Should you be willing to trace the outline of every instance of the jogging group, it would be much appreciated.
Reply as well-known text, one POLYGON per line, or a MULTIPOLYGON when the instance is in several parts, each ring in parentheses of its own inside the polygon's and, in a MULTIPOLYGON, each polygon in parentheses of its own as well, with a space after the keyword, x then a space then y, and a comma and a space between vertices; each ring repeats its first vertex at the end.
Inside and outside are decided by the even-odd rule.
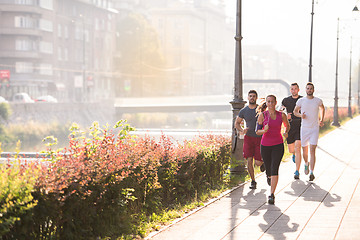
POLYGON ((258 95, 255 90, 248 91, 248 105, 240 110, 235 122, 235 129, 242 135, 244 135, 243 152, 243 156, 247 163, 247 169, 251 179, 250 189, 256 189, 256 184, 254 170, 254 165, 259 166, 261 171, 266 171, 267 182, 270 187, 270 194, 268 197, 268 204, 275 204, 275 192, 278 180, 279 167, 284 154, 284 139, 286 139, 289 152, 292 153, 292 160, 295 164, 294 180, 298 180, 300 177, 301 160, 304 159, 304 174, 309 176, 309 182, 315 179, 314 171, 316 160, 315 153, 319 136, 319 128, 324 125, 325 108, 321 99, 314 96, 314 85, 310 82, 305 85, 306 96, 299 95, 300 89, 298 83, 292 83, 290 87, 291 95, 283 99, 281 103, 281 108, 277 109, 277 100, 275 95, 268 95, 263 103, 257 104, 258 95), (245 123, 246 127, 241 127, 245 123))

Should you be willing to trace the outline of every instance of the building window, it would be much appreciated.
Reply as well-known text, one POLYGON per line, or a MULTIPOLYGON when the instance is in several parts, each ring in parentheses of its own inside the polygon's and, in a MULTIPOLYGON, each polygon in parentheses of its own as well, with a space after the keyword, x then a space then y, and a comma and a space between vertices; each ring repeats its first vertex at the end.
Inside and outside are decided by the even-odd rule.
POLYGON ((15 66, 16 68, 16 73, 32 73, 33 71, 33 63, 29 62, 16 62, 15 66))
POLYGON ((68 55, 68 50, 66 47, 64 50, 64 60, 67 61, 69 60, 68 55))
POLYGON ((46 9, 51 10, 53 10, 53 0, 39 0, 39 6, 46 9))
POLYGON ((97 18, 95 18, 95 30, 100 30, 99 27, 99 19, 97 18))
POLYGON ((76 24, 75 31, 75 39, 78 40, 82 40, 82 29, 83 31, 82 27, 81 27, 77 25, 76 24))
POLYGON ((62 51, 61 47, 58 47, 58 60, 62 60, 62 51))
POLYGON ((51 21, 43 19, 40 19, 39 23, 39 27, 40 29, 45 31, 52 32, 53 30, 53 23, 51 21))
POLYGON ((59 38, 62 37, 62 29, 61 24, 58 24, 58 30, 57 28, 58 32, 58 36, 59 38))
POLYGON ((66 26, 64 26, 64 35, 65 39, 68 39, 69 37, 68 27, 66 26))
POLYGON ((16 42, 16 50, 21 51, 29 51, 33 50, 33 42, 29 40, 25 39, 17 39, 16 42))
POLYGON ((51 21, 43 19, 40 19, 39 24, 39 28, 42 30, 50 32, 53 32, 53 23, 51 21))
POLYGON ((15 27, 24 28, 33 28, 35 25, 35 20, 29 17, 23 16, 15 16, 14 21, 14 25, 15 27))
POLYGON ((24 5, 34 5, 34 0, 15 0, 15 4, 24 5))
POLYGON ((45 53, 52 54, 53 52, 53 44, 50 42, 41 41, 40 44, 40 52, 45 53))
POLYGON ((52 65, 50 64, 46 64, 42 63, 41 65, 40 63, 39 72, 42 75, 51 75, 49 76, 53 75, 52 65))

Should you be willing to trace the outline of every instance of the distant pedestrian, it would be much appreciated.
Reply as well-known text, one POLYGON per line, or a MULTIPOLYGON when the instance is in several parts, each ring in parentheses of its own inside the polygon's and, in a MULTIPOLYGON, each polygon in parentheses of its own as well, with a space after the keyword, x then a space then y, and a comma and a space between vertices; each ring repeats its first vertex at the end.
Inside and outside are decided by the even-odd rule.
MULTIPOLYGON (((298 94, 299 92, 299 85, 296 83, 292 83, 290 89, 291 95, 283 99, 282 104, 283 108, 285 108, 287 113, 287 117, 290 124, 290 129, 289 134, 287 140, 288 149, 291 154, 292 152, 292 159, 295 164, 296 162, 296 170, 294 174, 294 179, 299 179, 299 171, 301 163, 301 141, 300 136, 301 118, 294 115, 293 112, 297 102, 302 96, 298 94)), ((309 170, 307 162, 305 164, 305 175, 309 174, 309 170)))
POLYGON ((314 85, 309 82, 306 86, 306 92, 307 96, 302 98, 297 101, 294 111, 295 116, 301 117, 301 131, 300 133, 301 143, 303 150, 303 154, 304 160, 308 168, 308 145, 310 145, 310 173, 309 180, 313 181, 315 177, 314 175, 314 171, 316 160, 315 153, 318 141, 319 135, 319 125, 321 128, 324 124, 323 122, 325 114, 325 108, 323 102, 320 98, 314 97, 314 85), (319 118, 319 109, 320 111, 320 121, 319 118))
POLYGON ((267 200, 269 204, 275 204, 275 198, 274 194, 277 186, 278 180, 278 172, 280 164, 284 154, 283 136, 287 139, 290 127, 286 114, 275 109, 277 103, 275 95, 268 95, 266 98, 266 102, 258 108, 259 113, 256 133, 259 135, 263 135, 261 142, 261 154, 266 167, 266 171, 270 181, 271 181, 271 193, 267 200), (282 124, 286 125, 285 126, 285 130, 282 137, 281 130, 282 124))
POLYGON ((260 146, 261 136, 257 135, 255 131, 257 119, 257 114, 256 110, 258 106, 256 102, 258 97, 256 90, 250 90, 248 93, 248 98, 249 104, 244 108, 240 110, 239 114, 236 119, 235 123, 235 127, 240 134, 244 135, 243 152, 243 157, 246 159, 248 172, 252 180, 251 184, 250 189, 256 189, 257 184, 255 180, 254 167, 254 159, 255 161, 255 165, 260 166, 261 172, 265 171, 265 167, 262 160, 260 150, 260 146), (246 128, 242 128, 241 124, 245 119, 246 128))

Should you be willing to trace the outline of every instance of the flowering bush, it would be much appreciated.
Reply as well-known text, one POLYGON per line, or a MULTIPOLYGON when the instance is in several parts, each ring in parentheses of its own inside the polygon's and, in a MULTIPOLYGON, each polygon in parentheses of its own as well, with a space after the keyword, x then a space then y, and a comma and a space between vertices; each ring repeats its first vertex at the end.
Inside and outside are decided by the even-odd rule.
POLYGON ((33 239, 90 239, 100 237, 118 237, 132 232, 131 225, 137 220, 137 216, 147 216, 176 204, 185 202, 193 198, 198 194, 224 181, 225 170, 230 162, 230 139, 222 136, 201 136, 191 141, 176 143, 170 138, 163 135, 159 141, 148 136, 142 137, 135 137, 127 134, 134 129, 121 120, 115 127, 119 132, 115 133, 107 127, 102 130, 96 122, 92 125, 88 138, 77 125, 72 125, 69 139, 70 145, 66 149, 53 150, 56 140, 50 137, 46 138, 50 159, 37 165, 38 172, 32 197, 38 204, 25 214, 18 223, 12 225, 11 233, 5 235, 4 239, 20 238, 24 236, 33 239))

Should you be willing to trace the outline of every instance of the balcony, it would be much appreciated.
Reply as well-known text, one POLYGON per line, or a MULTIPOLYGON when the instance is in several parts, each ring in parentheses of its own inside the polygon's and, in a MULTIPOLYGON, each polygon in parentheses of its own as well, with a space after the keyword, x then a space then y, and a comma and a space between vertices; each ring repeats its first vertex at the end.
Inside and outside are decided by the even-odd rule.
POLYGON ((42 31, 38 29, 32 28, 27 28, 13 27, 11 28, 0 28, 0 35, 18 35, 35 36, 40 36, 42 35, 42 31))
POLYGON ((44 10, 39 7, 34 5, 30 5, 16 4, 15 3, 11 4, 9 3, 5 4, 0 2, 1 12, 17 12, 30 13, 34 13, 39 14, 44 10))
POLYGON ((4 50, 0 50, 0 58, 12 58, 29 59, 39 59, 40 57, 40 56, 39 52, 33 51, 20 51, 12 50, 14 51, 9 50, 5 51, 4 50))

